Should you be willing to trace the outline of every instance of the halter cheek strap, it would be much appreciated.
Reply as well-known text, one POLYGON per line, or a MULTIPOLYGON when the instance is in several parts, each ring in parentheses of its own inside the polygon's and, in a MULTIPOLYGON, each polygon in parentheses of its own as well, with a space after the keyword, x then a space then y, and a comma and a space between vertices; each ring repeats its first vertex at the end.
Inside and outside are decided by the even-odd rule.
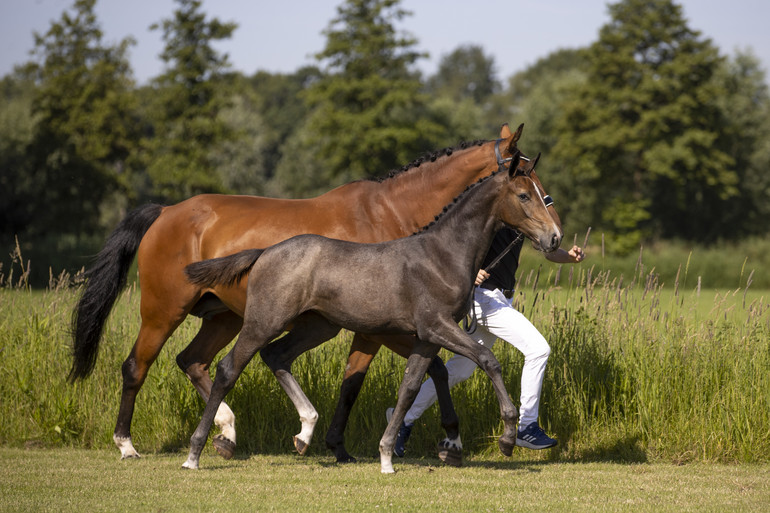
MULTIPOLYGON (((500 171, 507 170, 505 164, 510 163, 514 157, 502 158, 500 150, 500 143, 506 139, 501 138, 496 140, 494 148, 495 154, 498 166, 498 172, 500 171)), ((520 154, 520 159, 526 162, 530 162, 530 159, 520 154)))

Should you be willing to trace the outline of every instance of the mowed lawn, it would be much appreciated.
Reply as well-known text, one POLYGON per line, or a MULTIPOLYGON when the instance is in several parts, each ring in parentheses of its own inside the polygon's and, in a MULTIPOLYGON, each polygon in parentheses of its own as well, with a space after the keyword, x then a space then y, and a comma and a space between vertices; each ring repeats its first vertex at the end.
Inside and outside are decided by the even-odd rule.
POLYGON ((622 464, 607 462, 566 463, 538 461, 514 461, 487 457, 471 459, 461 468, 443 467, 436 458, 396 460, 396 475, 380 475, 378 460, 369 458, 353 465, 337 465, 331 456, 303 457, 292 455, 257 455, 226 461, 219 458, 207 447, 199 471, 182 470, 185 453, 148 454, 139 460, 119 461, 116 450, 0 448, 0 464, 6 473, 0 483, 0 512, 79 511, 183 512, 200 511, 390 511, 555 512, 594 511, 715 512, 770 511, 770 464, 622 464))

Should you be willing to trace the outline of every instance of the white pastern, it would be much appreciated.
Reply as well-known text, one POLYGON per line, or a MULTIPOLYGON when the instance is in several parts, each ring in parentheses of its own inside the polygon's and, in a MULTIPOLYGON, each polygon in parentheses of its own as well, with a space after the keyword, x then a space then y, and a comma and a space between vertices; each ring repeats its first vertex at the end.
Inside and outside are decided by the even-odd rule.
POLYGON ((215 424, 219 427, 220 431, 226 438, 234 443, 236 442, 235 419, 234 414, 227 404, 221 402, 214 420, 215 424))
POLYGON ((380 452, 381 456, 381 473, 386 474, 394 474, 395 472, 392 463, 392 451, 387 452, 383 452, 381 448, 380 452))
POLYGON ((462 443, 459 434, 458 437, 454 439, 446 438, 439 444, 446 448, 451 449, 462 450, 462 443))
POLYGON ((121 452, 121 459, 125 459, 140 458, 139 453, 135 449, 133 445, 130 437, 118 437, 114 435, 113 438, 114 442, 121 452))
POLYGON ((191 469, 199 469, 198 460, 191 452, 188 456, 187 460, 183 463, 182 468, 191 469))
POLYGON ((295 436, 307 445, 310 445, 319 416, 315 409, 310 409, 308 410, 300 411, 300 419, 302 426, 300 433, 295 436))

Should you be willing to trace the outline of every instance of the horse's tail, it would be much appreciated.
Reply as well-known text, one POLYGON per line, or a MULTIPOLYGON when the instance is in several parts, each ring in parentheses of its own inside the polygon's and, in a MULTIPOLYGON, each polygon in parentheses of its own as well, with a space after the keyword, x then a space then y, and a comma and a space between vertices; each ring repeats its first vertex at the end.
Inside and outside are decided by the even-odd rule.
POLYGON ((185 272, 188 278, 193 284, 201 286, 214 286, 221 285, 228 286, 233 285, 249 272, 251 268, 259 257, 265 251, 262 249, 250 249, 224 257, 211 259, 193 263, 185 267, 185 272))
POLYGON ((83 292, 72 315, 73 363, 68 378, 70 382, 87 377, 92 372, 97 358, 100 340, 106 320, 119 294, 125 286, 128 272, 141 241, 148 229, 160 215, 163 207, 156 204, 149 204, 131 211, 119 224, 110 236, 91 267, 86 273, 87 281, 83 292))

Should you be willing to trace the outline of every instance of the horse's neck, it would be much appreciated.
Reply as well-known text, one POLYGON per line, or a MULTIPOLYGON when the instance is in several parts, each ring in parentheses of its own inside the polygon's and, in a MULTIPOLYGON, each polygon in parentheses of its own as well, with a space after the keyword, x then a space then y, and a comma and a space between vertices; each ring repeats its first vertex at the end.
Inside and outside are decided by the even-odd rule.
POLYGON ((415 231, 429 223, 444 207, 465 190, 467 186, 488 175, 494 170, 494 152, 486 144, 466 149, 454 151, 451 155, 439 158, 435 161, 422 163, 419 167, 410 169, 381 183, 381 197, 386 198, 394 216, 400 218, 405 226, 411 224, 411 230, 415 231))
POLYGON ((478 185, 459 199, 457 204, 452 206, 426 233, 440 248, 448 248, 452 254, 452 261, 460 268, 471 267, 475 270, 479 269, 496 233, 502 225, 497 214, 498 197, 501 185, 500 174, 478 185))

